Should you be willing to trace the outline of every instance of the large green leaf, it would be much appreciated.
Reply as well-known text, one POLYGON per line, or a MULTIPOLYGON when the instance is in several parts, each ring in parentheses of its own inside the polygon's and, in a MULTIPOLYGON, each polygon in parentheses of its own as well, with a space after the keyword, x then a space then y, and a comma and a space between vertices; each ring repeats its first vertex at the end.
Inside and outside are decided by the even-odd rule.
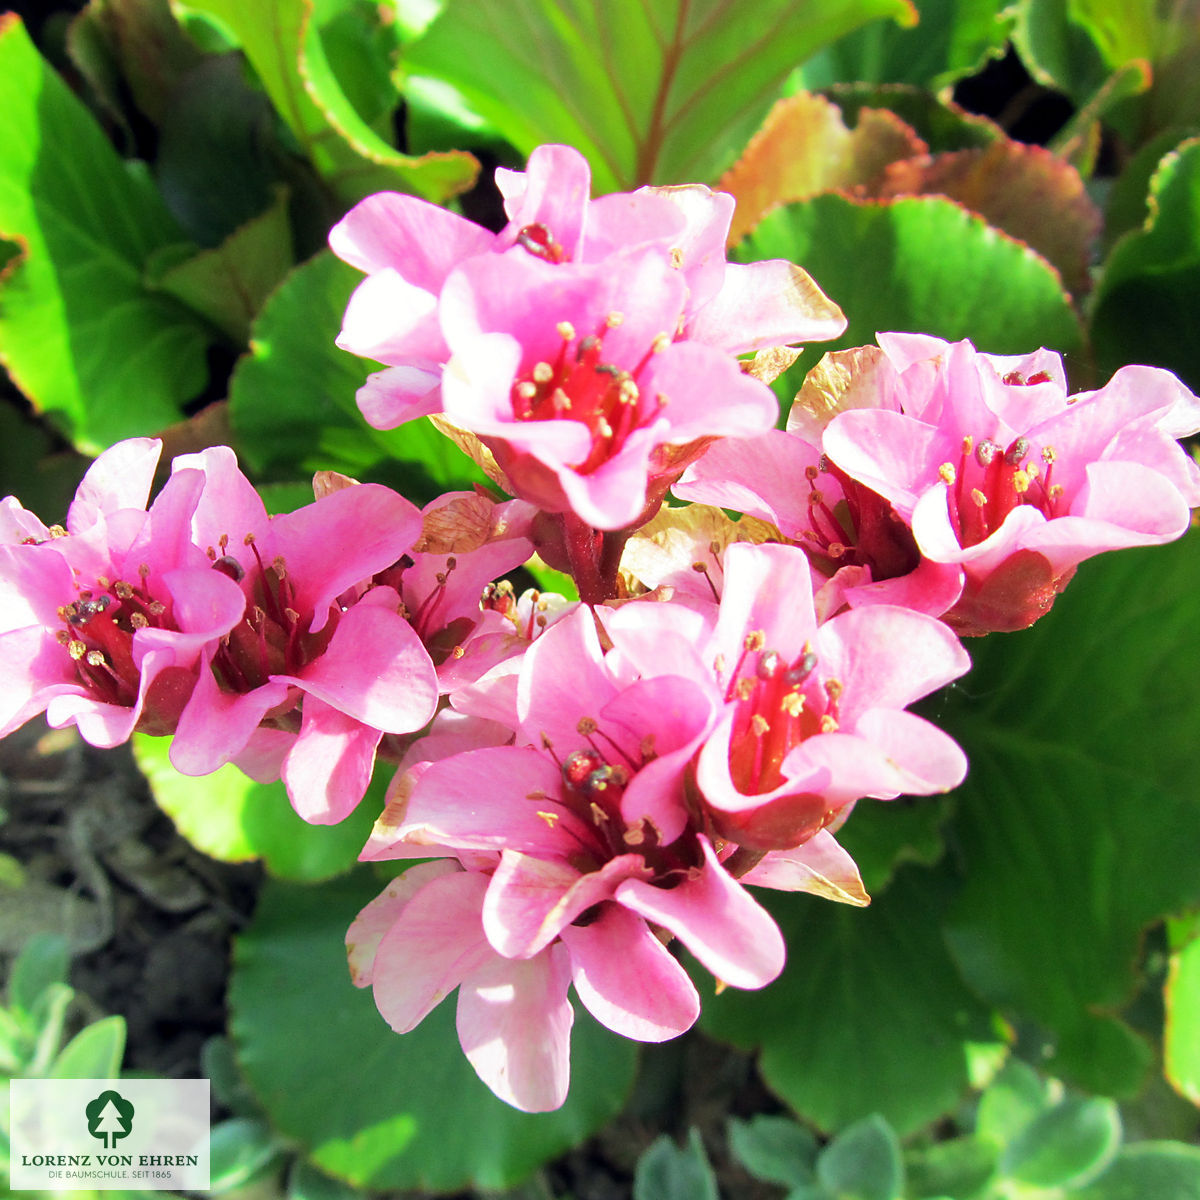
POLYGON ((978 69, 986 59, 1002 53, 1013 21, 1008 6, 1000 0, 914 0, 920 19, 914 27, 902 29, 877 23, 848 35, 817 55, 800 70, 806 86, 814 88, 845 80, 879 83, 910 83, 937 90, 978 69))
POLYGON ((18 244, 20 254, 7 264, 0 289, 0 359, 36 408, 48 414, 82 450, 94 453, 122 437, 156 432, 180 417, 180 406, 202 389, 206 378, 204 352, 208 337, 203 325, 172 298, 152 293, 143 284, 143 269, 151 254, 181 237, 145 173, 121 161, 87 110, 40 57, 14 13, 0 19, 0 106, 5 131, 0 143, 0 236, 18 244))
POLYGON ((1200 1200, 1200 1148, 1176 1142, 1139 1142, 1123 1149, 1109 1169, 1095 1181, 1072 1194, 1075 1200, 1200 1200))
POLYGON ((367 838, 375 818, 382 809, 386 780, 375 780, 365 799, 351 816, 334 827, 308 825, 294 812, 282 782, 258 784, 229 763, 204 778, 180 775, 169 762, 170 739, 134 733, 133 751, 159 806, 171 817, 180 833, 199 850, 222 861, 243 862, 261 859, 270 873, 281 878, 304 881, 323 880, 350 870, 367 838))
POLYGON ((231 991, 232 1031, 242 1068, 278 1131, 302 1145, 320 1169, 367 1188, 454 1191, 470 1186, 501 1189, 584 1138, 620 1110, 632 1081, 636 1053, 633 1044, 598 1028, 578 1006, 572 1042, 572 1086, 566 1105, 554 1113, 531 1115, 507 1107, 480 1082, 462 1054, 454 1027, 454 1002, 443 1003, 414 1031, 401 1037, 389 1030, 369 994, 350 985, 343 936, 358 910, 378 893, 381 883, 366 871, 318 888, 269 883, 262 892, 253 925, 237 941, 231 991))
POLYGON ((363 276, 325 250, 292 272, 269 300, 252 329, 251 352, 240 360, 230 384, 230 417, 242 459, 258 476, 291 480, 318 470, 337 470, 356 478, 390 484, 414 501, 429 500, 440 491, 486 479, 463 453, 424 419, 385 432, 369 427, 355 405, 355 392, 376 365, 341 350, 334 344, 349 296, 363 276))
POLYGON ((906 0, 763 0, 751 5, 725 0, 647 0, 639 4, 614 5, 604 0, 507 0, 503 5, 451 0, 439 18, 413 46, 404 66, 412 73, 451 82, 487 120, 525 154, 541 142, 554 141, 575 145, 591 162, 598 191, 651 182, 663 184, 715 180, 760 123, 788 72, 824 45, 874 18, 889 17, 910 23, 914 12, 906 0))
POLYGON ((1081 339, 1078 323, 1055 270, 1029 247, 997 231, 957 203, 934 195, 860 204, 840 195, 826 194, 776 210, 736 249, 740 260, 784 258, 802 265, 847 315, 850 326, 838 341, 822 345, 823 351, 870 343, 877 331, 900 330, 920 331, 952 340, 970 337, 982 351, 1019 354, 1043 344, 1062 351, 1074 350, 1081 339))
POLYGON ((395 150, 361 115, 330 64, 330 51, 340 54, 344 46, 342 26, 336 27, 329 46, 314 16, 314 0, 186 0, 186 7, 220 20, 232 33, 256 71, 277 112, 289 128, 307 157, 343 200, 349 203, 375 191, 390 189, 411 192, 433 200, 442 200, 470 186, 479 166, 471 155, 459 151, 412 157, 395 150))
POLYGON ((1050 614, 1024 633, 986 639, 975 649, 976 669, 954 696, 944 722, 966 748, 971 765, 947 839, 953 843, 966 880, 949 922, 950 943, 967 980, 988 1000, 1035 1027, 1047 1070, 1104 1094, 1127 1094, 1140 1085, 1151 1051, 1117 1015, 1131 997, 1142 936, 1149 923, 1200 902, 1200 801, 1195 784, 1195 730, 1200 719, 1200 685, 1190 653, 1200 616, 1200 543, 1193 537, 1171 546, 1128 551, 1086 564, 1050 614))
POLYGON ((1174 371, 1194 390, 1200 390, 1200 317, 1195 300, 1200 291, 1200 137, 1184 142, 1162 160, 1151 181, 1146 225, 1121 237, 1109 257, 1097 291, 1092 317, 1092 337, 1099 366, 1107 373, 1128 362, 1148 362, 1174 371))
POLYGON ((864 911, 805 896, 755 892, 777 918, 788 942, 789 958, 782 977, 760 992, 738 993, 730 989, 715 998, 706 997, 702 1021, 708 1032, 746 1047, 761 1047, 760 1068, 769 1086, 803 1116, 826 1129, 838 1129, 877 1112, 902 1133, 913 1131, 954 1107, 969 1086, 969 1055, 972 1044, 996 1041, 987 1011, 965 988, 943 942, 938 924, 947 902, 945 881, 931 871, 908 867, 864 911))

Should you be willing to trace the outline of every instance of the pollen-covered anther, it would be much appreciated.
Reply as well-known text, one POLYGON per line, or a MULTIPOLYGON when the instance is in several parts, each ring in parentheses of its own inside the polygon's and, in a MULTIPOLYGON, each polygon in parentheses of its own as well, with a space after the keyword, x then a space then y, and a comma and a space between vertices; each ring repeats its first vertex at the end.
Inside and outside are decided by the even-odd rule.
POLYGON ((825 714, 820 719, 819 725, 821 733, 829 733, 836 732, 839 727, 837 720, 830 714, 825 714))
POLYGON ((743 646, 746 651, 753 652, 761 651, 765 645, 765 633, 761 630, 754 630, 747 633, 743 641, 743 646))
POLYGON ((555 812, 538 810, 535 815, 546 823, 549 828, 554 829, 554 828, 561 815, 555 812))
POLYGON ((810 492, 808 498, 808 504, 812 507, 817 507, 824 503, 824 497, 822 492, 818 489, 814 487, 810 492))
POLYGON ((1041 452, 1041 457, 1044 462, 1048 464, 1053 464, 1056 460, 1056 452, 1052 446, 1044 446, 1041 452))
POLYGON ((296 610, 289 608, 284 608, 284 616, 287 621, 294 625, 300 622, 300 615, 296 610))
POLYGON ((768 720, 759 713, 754 713, 751 717, 750 724, 754 734, 759 737, 765 736, 770 731, 770 724, 768 720))
POLYGON ((53 525, 47 528, 51 539, 62 538, 68 536, 67 530, 60 525, 53 525))
POLYGON ((534 365, 531 375, 534 382, 544 384, 550 382, 554 377, 554 369, 548 362, 540 361, 534 365))
POLYGON ((805 695, 801 692, 789 692, 782 697, 780 703, 782 711, 793 718, 799 717, 805 708, 805 695))
POLYGON ((142 613, 135 612, 130 615, 129 619, 131 627, 136 630, 148 627, 150 623, 148 618, 142 613))
POLYGON ((76 661, 82 660, 85 656, 87 652, 87 645, 82 641, 74 639, 68 642, 68 652, 71 658, 76 661))
POLYGON ((942 481, 948 485, 952 485, 956 482, 957 474, 954 466, 949 462, 943 462, 938 469, 938 474, 942 481))
POLYGON ((526 380, 518 383, 515 389, 518 397, 524 400, 531 400, 535 398, 538 390, 536 385, 530 381, 526 380))
POLYGON ((134 595, 134 589, 129 583, 122 580, 117 580, 113 586, 113 590, 117 597, 124 601, 130 600, 134 595))
POLYGON ((974 487, 969 494, 972 501, 977 507, 982 508, 986 506, 987 502, 987 496, 980 490, 974 487))
POLYGON ((73 640, 70 634, 65 630, 58 630, 55 635, 57 642, 64 647, 69 645, 69 643, 73 640))
POLYGON ((1032 479, 1028 472, 1022 470, 1018 470, 1014 472, 1012 479, 1012 485, 1015 492, 1019 495, 1021 495, 1028 491, 1032 479))
POLYGON ((824 682, 824 689, 831 703, 837 703, 844 690, 844 685, 838 678, 830 678, 824 682))
POLYGON ((663 353, 671 343, 672 339, 666 332, 661 332, 653 338, 651 345, 651 349, 653 353, 663 353))
POLYGON ((677 269, 681 269, 683 264, 684 258, 682 249, 678 247, 672 247, 670 251, 670 260, 672 268, 677 269))
POLYGON ((286 564, 285 559, 281 556, 275 556, 272 561, 272 567, 280 581, 286 577, 286 564))
POLYGON ((640 396, 640 392, 636 383, 632 378, 626 377, 618 385, 618 402, 624 404, 631 405, 637 402, 640 396))
POLYGON ((633 847, 641 845, 645 842, 646 838, 645 829, 645 819, 643 818, 638 820, 636 824, 626 828, 622 835, 622 839, 626 845, 633 847))
POLYGON ((579 719, 575 730, 582 736, 589 736, 595 733, 599 725, 593 717, 586 716, 579 719))
POLYGON ((574 340, 576 333, 574 326, 569 322, 564 320, 557 323, 556 330, 559 335, 563 340, 568 342, 574 340))
POLYGON ((103 653, 98 650, 91 650, 86 653, 85 660, 89 666, 96 667, 103 667, 107 666, 107 662, 103 653))
POLYGON ((621 311, 609 311, 605 319, 605 325, 610 329, 619 327, 624 322, 624 315, 621 311))
POLYGON ((1013 442, 1005 453, 1005 461, 1010 465, 1015 466, 1019 465, 1029 452, 1029 440, 1024 437, 1019 437, 1013 442))
POLYGON ((844 557, 847 552, 847 547, 843 544, 839 542, 833 542, 828 545, 827 551, 828 555, 835 560, 844 557))

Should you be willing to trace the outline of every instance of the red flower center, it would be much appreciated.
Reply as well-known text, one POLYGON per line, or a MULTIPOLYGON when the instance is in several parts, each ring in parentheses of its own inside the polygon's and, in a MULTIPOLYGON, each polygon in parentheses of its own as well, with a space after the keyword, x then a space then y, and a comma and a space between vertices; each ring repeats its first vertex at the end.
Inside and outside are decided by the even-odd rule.
POLYGON ((659 394, 648 404, 639 386, 638 377, 651 355, 670 343, 665 333, 656 338, 649 351, 631 372, 603 360, 603 344, 606 333, 622 323, 622 315, 613 311, 596 333, 577 339, 573 325, 564 321, 556 327, 563 341, 553 361, 540 361, 512 384, 511 397, 514 415, 520 421, 570 419, 587 426, 593 440, 588 455, 573 467, 582 474, 589 474, 619 451, 632 430, 646 423, 668 402, 659 394))

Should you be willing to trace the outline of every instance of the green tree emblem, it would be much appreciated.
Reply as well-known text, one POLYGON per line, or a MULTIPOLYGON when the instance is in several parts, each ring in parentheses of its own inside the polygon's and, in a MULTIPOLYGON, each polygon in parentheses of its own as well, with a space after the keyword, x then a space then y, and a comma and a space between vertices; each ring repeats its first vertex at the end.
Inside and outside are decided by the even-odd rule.
POLYGON ((114 1090, 109 1089, 103 1092, 85 1106, 89 1134, 104 1141, 105 1148, 111 1150, 118 1139, 128 1136, 132 1129, 135 1106, 114 1090))

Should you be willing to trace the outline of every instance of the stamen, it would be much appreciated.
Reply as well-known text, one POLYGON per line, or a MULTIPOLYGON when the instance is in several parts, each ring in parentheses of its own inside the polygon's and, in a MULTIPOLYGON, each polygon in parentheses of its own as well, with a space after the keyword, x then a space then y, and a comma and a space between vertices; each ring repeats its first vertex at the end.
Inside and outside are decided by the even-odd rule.
POLYGON ((561 321, 556 326, 556 331, 563 340, 568 342, 574 340, 576 333, 573 325, 567 321, 561 321))

